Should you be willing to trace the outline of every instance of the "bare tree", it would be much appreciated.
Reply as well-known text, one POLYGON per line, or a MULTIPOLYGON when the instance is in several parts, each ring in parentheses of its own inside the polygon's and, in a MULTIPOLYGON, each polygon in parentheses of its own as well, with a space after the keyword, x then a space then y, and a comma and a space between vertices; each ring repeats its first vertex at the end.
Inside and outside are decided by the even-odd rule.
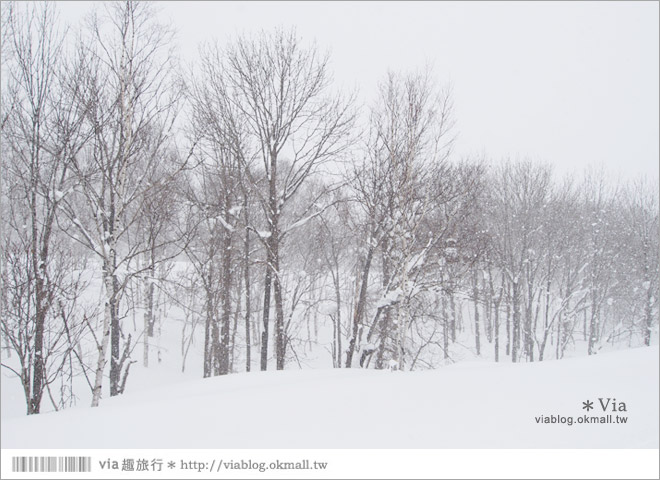
POLYGON ((523 353, 529 361, 534 359, 533 324, 533 301, 539 290, 540 248, 542 213, 549 196, 551 172, 549 166, 537 165, 529 161, 508 162, 498 170, 492 188, 493 208, 491 218, 491 237, 495 244, 494 249, 499 267, 506 276, 512 312, 511 353, 512 361, 517 362, 523 353))
POLYGON ((141 257, 136 259, 139 263, 138 269, 144 272, 141 276, 143 291, 144 316, 143 351, 143 365, 148 368, 150 355, 150 345, 155 335, 155 327, 157 322, 158 298, 157 294, 169 272, 169 268, 165 261, 175 256, 179 250, 177 244, 181 236, 176 226, 175 220, 180 212, 176 191, 176 181, 171 178, 167 166, 176 163, 176 155, 174 151, 163 155, 163 160, 160 164, 155 166, 146 182, 150 190, 142 197, 141 212, 136 222, 138 242, 144 247, 141 257))
POLYGON ((7 194, 10 202, 4 227, 8 229, 3 247, 3 262, 9 269, 2 279, 10 281, 2 289, 7 298, 3 302, 3 333, 20 352, 22 370, 19 375, 24 385, 29 414, 39 413, 41 401, 49 380, 48 357, 56 351, 56 345, 62 342, 68 347, 66 329, 75 330, 73 326, 59 323, 69 318, 80 289, 80 281, 70 274, 76 263, 68 253, 68 246, 57 229, 56 218, 70 181, 70 163, 84 143, 77 107, 72 98, 81 84, 67 76, 62 59, 64 48, 64 32, 58 28, 56 11, 52 4, 38 4, 12 11, 8 37, 12 43, 13 61, 8 67, 8 90, 13 111, 2 128, 7 164, 1 180, 9 187, 7 194))
POLYGON ((584 310, 584 331, 587 341, 587 351, 590 356, 597 353, 599 343, 603 332, 602 317, 602 310, 617 282, 617 278, 612 267, 612 262, 620 259, 621 250, 615 237, 615 229, 610 228, 610 218, 616 208, 614 202, 616 185, 612 185, 605 177, 605 171, 589 171, 582 186, 583 198, 583 217, 587 230, 587 251, 588 261, 583 280, 583 285, 588 291, 588 297, 589 311, 584 310))
MULTIPOLYGON (((244 169, 252 184, 256 186, 262 183, 255 172, 260 171, 264 176, 263 188, 254 188, 267 225, 259 237, 266 249, 261 349, 261 370, 267 369, 270 306, 272 288, 275 306, 275 352, 277 369, 283 369, 286 356, 286 341, 280 252, 288 229, 296 226, 307 217, 319 214, 324 206, 313 202, 303 210, 305 216, 283 225, 284 211, 303 185, 318 169, 320 165, 333 159, 343 151, 353 118, 350 109, 350 102, 337 95, 333 95, 329 88, 328 57, 320 54, 315 46, 305 47, 294 31, 287 32, 280 30, 270 34, 264 32, 255 37, 240 37, 223 51, 222 61, 226 94, 237 115, 246 123, 256 157, 260 164, 259 170, 244 169)), ((252 159, 243 158, 246 167, 252 159)))
MULTIPOLYGON (((236 328, 231 329, 231 316, 233 311, 236 322, 240 306, 232 307, 231 293, 234 288, 239 292, 245 288, 246 332, 247 351, 249 356, 250 291, 251 287, 249 270, 251 251, 249 226, 252 189, 246 173, 252 167, 249 153, 249 143, 246 137, 245 119, 229 97, 226 74, 223 70, 222 52, 216 44, 202 49, 200 72, 193 77, 190 90, 192 95, 192 128, 201 142, 198 154, 201 173, 200 189, 197 202, 203 202, 206 207, 205 213, 217 227, 213 229, 212 235, 218 244, 214 254, 219 256, 219 302, 214 307, 215 320, 210 326, 210 334, 213 346, 209 351, 214 374, 228 374, 233 357, 236 328), (244 275, 238 275, 241 262, 236 243, 239 237, 239 233, 243 233, 244 275)), ((249 371, 249 358, 246 365, 249 371)))
POLYGON ((154 20, 152 6, 146 3, 128 1, 104 5, 102 15, 95 13, 89 19, 89 37, 81 46, 82 53, 88 60, 87 67, 80 72, 86 87, 77 100, 85 107, 84 120, 94 133, 83 154, 75 158, 73 169, 78 181, 77 193, 65 202, 65 211, 77 230, 75 238, 100 260, 106 299, 100 347, 96 369, 92 406, 98 406, 101 395, 103 374, 110 345, 110 396, 122 393, 128 373, 132 337, 122 333, 120 306, 123 294, 130 280, 143 272, 130 264, 152 247, 131 240, 131 234, 141 213, 141 206, 145 197, 154 187, 147 182, 171 143, 173 122, 180 93, 173 80, 174 60, 169 49, 172 32, 154 20))
POLYGON ((380 87, 378 103, 371 110, 371 130, 365 162, 354 170, 353 180, 355 199, 362 210, 366 243, 358 297, 353 315, 352 332, 347 353, 346 366, 352 366, 352 358, 361 334, 360 329, 366 309, 369 275, 376 250, 382 249, 382 274, 383 298, 390 299, 380 306, 366 336, 369 344, 376 329, 380 332, 379 364, 381 364, 387 336, 393 335, 392 359, 402 368, 405 337, 410 324, 409 308, 411 296, 415 291, 411 284, 411 278, 416 275, 412 270, 421 271, 420 267, 434 239, 417 230, 432 208, 434 195, 431 179, 443 168, 450 151, 452 139, 449 135, 452 126, 451 99, 448 91, 437 91, 429 71, 422 74, 399 75, 390 73, 380 87), (398 303, 396 310, 396 329, 392 328, 391 305, 398 303))
POLYGON ((659 235, 658 206, 658 199, 657 192, 652 189, 648 182, 639 179, 628 188, 623 202, 625 211, 625 220, 624 227, 629 233, 630 244, 628 244, 628 260, 633 279, 627 283, 635 286, 627 292, 631 298, 640 297, 639 302, 643 307, 639 310, 643 311, 640 331, 642 335, 644 345, 650 346, 654 325, 657 319, 659 272, 660 267, 659 258, 660 249, 658 245, 659 235))
MULTIPOLYGON (((342 314, 350 294, 350 282, 344 272, 350 268, 350 248, 356 246, 356 236, 349 228, 350 224, 349 219, 350 214, 348 201, 337 201, 335 207, 329 211, 329 214, 319 219, 319 226, 316 233, 315 245, 322 255, 323 262, 329 273, 334 294, 334 306, 325 309, 333 324, 333 342, 332 346, 333 366, 341 369, 343 361, 343 343, 346 329, 342 314)), ((343 200, 343 192, 337 192, 338 200, 343 200)))

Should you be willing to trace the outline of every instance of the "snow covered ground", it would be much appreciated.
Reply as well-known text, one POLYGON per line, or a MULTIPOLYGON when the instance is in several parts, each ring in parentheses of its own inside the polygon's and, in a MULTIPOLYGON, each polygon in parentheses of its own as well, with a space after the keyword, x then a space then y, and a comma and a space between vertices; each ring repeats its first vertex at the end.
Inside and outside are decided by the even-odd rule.
POLYGON ((527 364, 464 362, 431 371, 397 372, 355 369, 298 370, 259 372, 196 380, 183 377, 103 401, 99 408, 80 407, 31 417, 2 415, 2 448, 659 448, 658 345, 650 347, 604 353, 594 356, 527 364), (617 417, 626 417, 626 423, 577 423, 584 415, 617 421, 617 417), (543 423, 543 417, 554 418, 567 423, 543 423), (590 412, 583 410, 583 401, 595 405, 590 412), (600 398, 608 407, 603 413, 600 398))

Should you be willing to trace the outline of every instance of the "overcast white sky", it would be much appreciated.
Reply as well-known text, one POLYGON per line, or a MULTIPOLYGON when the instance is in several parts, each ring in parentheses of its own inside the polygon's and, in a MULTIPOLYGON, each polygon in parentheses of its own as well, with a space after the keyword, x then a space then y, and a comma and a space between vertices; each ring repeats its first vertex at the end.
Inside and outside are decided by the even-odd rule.
MULTIPOLYGON (((459 137, 455 152, 460 155, 484 154, 495 161, 505 157, 525 157, 553 163, 560 173, 580 172, 588 165, 605 165, 611 173, 628 177, 643 174, 658 179, 659 159, 659 2, 299 2, 179 2, 160 2, 162 20, 171 21, 177 29, 181 55, 185 59, 195 58, 198 42, 215 38, 222 42, 237 33, 280 26, 295 26, 303 39, 316 40, 319 46, 330 49, 335 80, 349 88, 357 85, 365 98, 388 69, 399 70, 421 68, 430 63, 439 81, 452 84, 459 137)), ((60 2, 64 18, 73 24, 89 6, 88 2, 60 2)))

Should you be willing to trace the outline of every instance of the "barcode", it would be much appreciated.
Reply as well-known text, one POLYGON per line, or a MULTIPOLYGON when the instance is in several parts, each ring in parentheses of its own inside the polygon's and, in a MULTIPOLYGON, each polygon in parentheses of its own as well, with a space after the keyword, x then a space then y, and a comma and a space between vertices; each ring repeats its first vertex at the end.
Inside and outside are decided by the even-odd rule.
POLYGON ((91 457, 48 457, 44 456, 38 457, 29 457, 23 456, 21 457, 12 457, 12 472, 91 472, 91 457))

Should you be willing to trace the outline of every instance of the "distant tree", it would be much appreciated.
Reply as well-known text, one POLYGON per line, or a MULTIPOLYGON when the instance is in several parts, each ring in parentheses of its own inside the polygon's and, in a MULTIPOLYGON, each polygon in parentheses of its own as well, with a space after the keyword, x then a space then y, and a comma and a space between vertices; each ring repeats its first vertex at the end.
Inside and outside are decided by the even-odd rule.
POLYGON ((314 244, 322 256, 322 261, 330 276, 332 288, 334 295, 334 307, 325 309, 332 322, 333 328, 333 342, 332 346, 333 364, 334 368, 341 368, 343 361, 343 343, 348 329, 342 313, 345 309, 351 294, 351 282, 345 272, 350 269, 351 247, 355 246, 356 238, 355 233, 350 231, 349 226, 350 206, 344 199, 342 191, 335 194, 338 200, 328 214, 320 217, 314 244))
POLYGON ((284 211, 308 179, 317 173, 321 164, 335 158, 344 150, 353 119, 350 108, 351 102, 330 92, 328 57, 321 54, 315 46, 305 47, 296 33, 279 30, 271 34, 262 33, 256 37, 239 37, 224 50, 222 60, 227 97, 248 129, 251 141, 255 145, 256 157, 262 163, 258 170, 243 169, 249 176, 266 222, 264 234, 258 236, 266 249, 263 312, 263 330, 261 342, 261 370, 267 369, 268 353, 269 317, 272 286, 275 306, 275 352, 277 369, 283 369, 286 356, 286 342, 281 262, 280 253, 287 231, 309 216, 318 214, 325 206, 314 201, 303 209, 303 217, 294 220, 288 225, 282 225, 284 211), (265 177, 264 183, 257 175, 260 171, 265 177))
POLYGON ((626 260, 628 270, 631 274, 627 283, 632 287, 625 290, 629 297, 638 301, 642 314, 638 316, 633 314, 634 323, 640 320, 638 329, 642 336, 644 345, 650 346, 653 332, 657 327, 658 295, 660 268, 659 258, 660 248, 658 244, 660 237, 658 215, 658 198, 657 191, 646 181, 640 179, 631 184, 624 193, 623 200, 623 226, 628 234, 622 232, 622 236, 628 240, 626 260))
POLYGON ((551 173, 549 166, 533 164, 529 161, 507 162, 496 170, 492 186, 493 190, 492 197, 491 241, 495 242, 494 249, 500 269, 505 274, 512 313, 511 336, 511 357, 513 362, 519 361, 522 354, 532 362, 534 358, 533 312, 534 300, 540 288, 539 276, 541 263, 540 247, 542 236, 542 222, 544 209, 549 198, 551 173))
MULTIPOLYGON (((250 211, 254 203, 254 186, 250 184, 248 172, 253 168, 247 136, 246 121, 230 98, 221 50, 216 44, 202 49, 199 72, 193 76, 190 88, 192 103, 192 129, 200 144, 198 155, 198 192, 195 202, 202 208, 201 213, 209 224, 211 237, 206 251, 209 261, 217 254, 220 261, 217 286, 205 281, 206 288, 217 289, 219 301, 218 305, 207 303, 207 308, 212 308, 213 314, 207 314, 207 330, 210 336, 210 347, 206 349, 205 375, 210 374, 207 363, 214 364, 213 374, 228 374, 233 357, 236 328, 231 329, 232 313, 236 324, 240 301, 233 308, 231 299, 232 289, 236 290, 237 298, 244 291, 246 355, 251 356, 250 331, 251 292, 250 265, 252 254, 250 234, 250 211), (243 257, 239 256, 238 235, 242 236, 243 257), (239 274, 242 263, 243 273, 239 274)), ((245 362, 248 372, 250 363, 249 357, 245 362)))
POLYGON ((452 140, 449 134, 452 126, 451 97, 447 91, 439 91, 433 83, 430 71, 422 74, 398 75, 391 72, 380 86, 378 101, 371 110, 369 139, 367 143, 365 161, 355 168, 352 181, 356 202, 361 210, 366 252, 361 270, 359 293, 353 315, 352 329, 345 366, 351 367, 353 354, 361 336, 361 326, 366 312, 367 290, 373 257, 377 250, 381 250, 382 267, 381 272, 382 300, 368 329, 367 344, 371 344, 374 336, 378 331, 377 364, 382 367, 386 348, 390 350, 391 361, 403 368, 406 337, 410 324, 410 302, 416 291, 412 282, 422 271, 421 264, 434 241, 429 234, 417 231, 432 207, 435 194, 430 179, 445 167, 444 163, 449 154, 452 140))
POLYGON ((162 161, 152 169, 146 182, 150 189, 143 197, 136 225, 137 240, 144 247, 140 257, 136 258, 136 267, 143 272, 141 276, 144 315, 143 352, 143 365, 148 368, 150 355, 150 343, 154 339, 158 307, 157 294, 168 274, 168 266, 166 261, 178 255, 180 249, 182 232, 177 229, 176 217, 181 214, 176 194, 178 177, 175 181, 171 176, 171 169, 176 168, 177 158, 175 151, 163 154, 162 161))
POLYGON ((220 150, 205 150, 203 141, 199 152, 204 158, 190 177, 185 188, 184 197, 187 207, 185 211, 187 236, 184 250, 195 272, 198 284, 204 293, 205 326, 204 361, 204 377, 229 373, 230 331, 230 316, 231 312, 230 297, 233 276, 234 258, 232 246, 240 211, 230 209, 231 197, 236 194, 235 172, 231 173, 232 163, 228 152, 220 150))
POLYGON ((617 186, 608 182, 603 171, 591 171, 586 175, 582 188, 583 196, 582 203, 583 207, 582 220, 585 224, 588 262, 584 272, 583 286, 588 292, 588 311, 584 310, 584 318, 583 331, 587 341, 587 354, 592 355, 597 353, 598 347, 603 331, 603 309, 617 283, 614 266, 621 260, 621 248, 614 229, 611 224, 613 214, 616 208, 613 200, 617 186))

